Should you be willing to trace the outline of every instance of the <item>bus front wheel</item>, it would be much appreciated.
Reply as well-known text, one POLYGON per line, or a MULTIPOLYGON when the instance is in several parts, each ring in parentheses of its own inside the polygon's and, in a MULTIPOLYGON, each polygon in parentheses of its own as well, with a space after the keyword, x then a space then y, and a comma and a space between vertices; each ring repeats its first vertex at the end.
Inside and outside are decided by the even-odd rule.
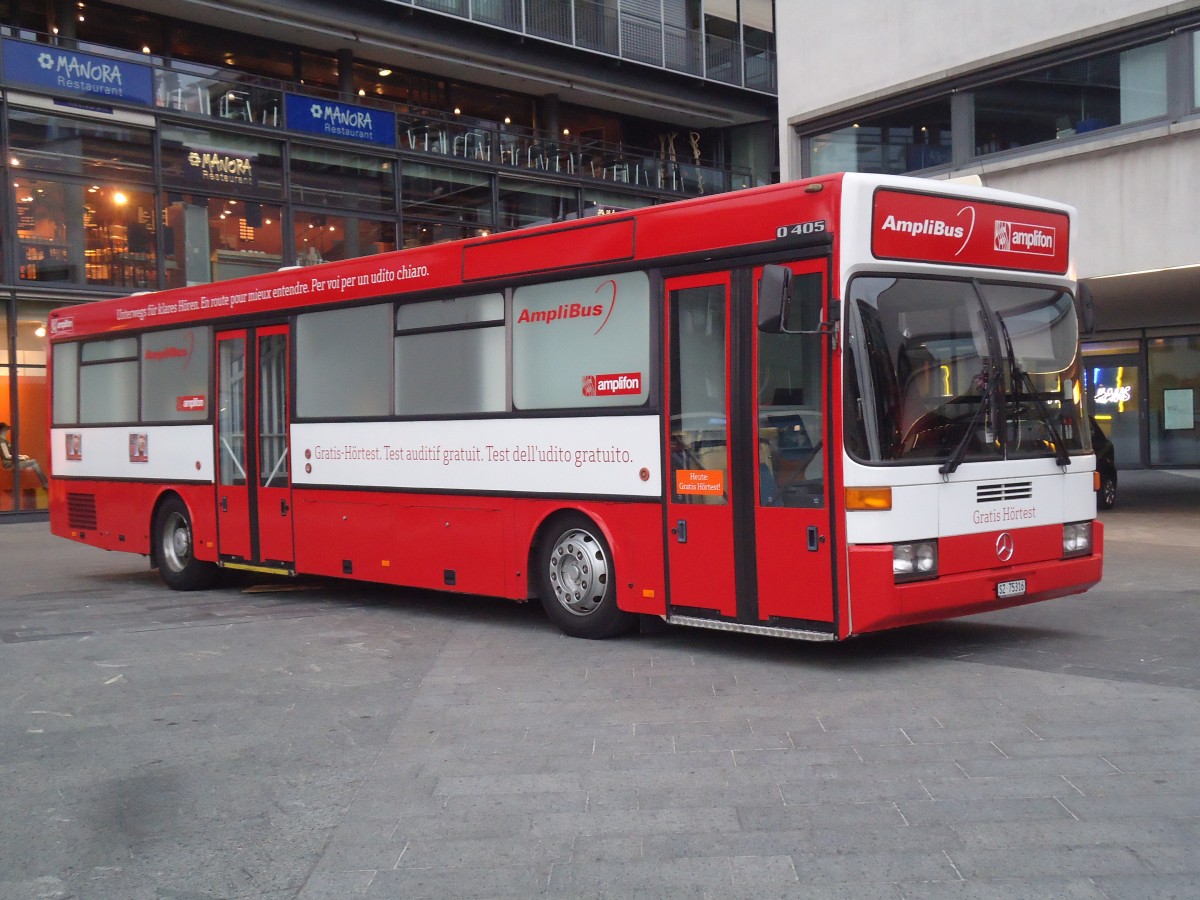
POLYGON ((161 505, 155 518, 154 537, 156 545, 156 560, 161 575, 166 584, 174 590, 189 591, 206 589, 214 584, 219 573, 218 567, 213 563, 197 560, 194 555, 194 536, 189 514, 185 505, 178 497, 168 497, 161 505))
POLYGON ((538 562, 541 584, 540 599, 549 619, 569 636, 603 640, 629 631, 636 621, 634 616, 617 608, 616 583, 611 551, 596 525, 582 515, 572 514, 557 519, 547 531, 541 543, 538 562))

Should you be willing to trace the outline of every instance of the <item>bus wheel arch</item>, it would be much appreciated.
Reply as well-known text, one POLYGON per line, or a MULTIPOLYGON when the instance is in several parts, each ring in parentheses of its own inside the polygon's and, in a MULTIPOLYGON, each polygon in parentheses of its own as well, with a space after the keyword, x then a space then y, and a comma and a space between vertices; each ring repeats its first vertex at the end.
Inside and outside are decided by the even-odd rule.
POLYGON ((531 582, 549 619, 569 636, 591 639, 603 639, 629 632, 636 624, 636 616, 620 609, 617 604, 616 568, 607 534, 593 518, 577 510, 562 510, 548 517, 540 526, 531 551, 532 571, 535 575, 531 582))
POLYGON ((192 516, 186 503, 179 494, 169 490, 159 498, 152 515, 151 540, 151 559, 166 584, 174 590, 189 591, 206 589, 214 585, 220 573, 217 564, 196 559, 194 552, 194 530, 192 516))

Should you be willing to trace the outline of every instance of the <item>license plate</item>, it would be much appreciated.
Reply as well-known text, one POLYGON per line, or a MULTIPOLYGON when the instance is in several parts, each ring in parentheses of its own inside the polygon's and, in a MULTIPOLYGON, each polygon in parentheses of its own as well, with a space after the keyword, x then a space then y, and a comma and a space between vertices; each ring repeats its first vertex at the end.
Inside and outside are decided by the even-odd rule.
POLYGON ((1026 591, 1026 579, 1018 579, 1010 581, 998 583, 996 587, 996 596, 999 598, 1009 598, 1023 595, 1026 591))

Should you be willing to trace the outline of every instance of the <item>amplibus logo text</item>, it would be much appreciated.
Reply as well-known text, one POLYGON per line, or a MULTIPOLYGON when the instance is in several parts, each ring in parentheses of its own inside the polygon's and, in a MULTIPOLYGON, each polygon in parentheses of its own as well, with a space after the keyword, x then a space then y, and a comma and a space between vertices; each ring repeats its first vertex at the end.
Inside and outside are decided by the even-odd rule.
POLYGON ((894 215, 889 215, 882 226, 882 230, 906 233, 915 236, 922 236, 927 235, 960 239, 968 233, 964 226, 950 223, 942 220, 928 218, 920 221, 899 219, 894 215))
POLYGON ((517 315, 516 324, 539 324, 548 325, 558 322, 585 319, 601 319, 593 334, 598 334, 605 327, 615 308, 618 290, 616 281, 608 278, 596 287, 594 293, 599 295, 603 292, 610 294, 609 303, 560 303, 557 307, 546 309, 531 309, 525 306, 517 315))
POLYGON ((583 395, 587 397, 613 396, 620 395, 636 395, 641 393, 642 377, 640 373, 622 373, 618 374, 586 375, 583 378, 583 395))
POLYGON ((927 216, 920 218, 902 218, 890 213, 879 228, 881 232, 907 235, 925 242, 923 252, 941 254, 946 253, 950 249, 939 241, 954 241, 958 243, 951 256, 957 257, 966 249, 972 238, 976 222, 976 210, 971 205, 964 205, 952 216, 939 217, 927 216))
POLYGON ((576 303, 562 304, 555 309, 545 310, 535 310, 523 309, 517 318, 517 323, 541 323, 548 324, 563 319, 576 319, 584 317, 599 316, 604 314, 604 308, 602 304, 587 305, 576 303))

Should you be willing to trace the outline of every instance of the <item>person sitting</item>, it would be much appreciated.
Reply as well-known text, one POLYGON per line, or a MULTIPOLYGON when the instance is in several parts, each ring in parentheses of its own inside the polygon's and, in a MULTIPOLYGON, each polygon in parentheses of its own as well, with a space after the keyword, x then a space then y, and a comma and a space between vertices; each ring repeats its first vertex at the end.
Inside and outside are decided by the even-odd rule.
POLYGON ((12 470, 15 462, 18 473, 22 470, 31 470, 40 480, 43 489, 49 489, 48 481, 37 460, 23 454, 15 458, 12 450, 12 446, 8 438, 9 426, 7 422, 0 421, 0 465, 6 470, 12 470))

